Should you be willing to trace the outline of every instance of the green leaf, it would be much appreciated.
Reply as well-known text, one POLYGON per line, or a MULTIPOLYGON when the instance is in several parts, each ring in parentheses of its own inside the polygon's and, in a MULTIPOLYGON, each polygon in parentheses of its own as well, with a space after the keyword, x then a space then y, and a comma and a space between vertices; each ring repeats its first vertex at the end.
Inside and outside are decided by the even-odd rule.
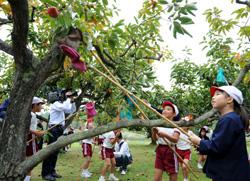
POLYGON ((158 3, 163 4, 167 4, 169 3, 165 0, 159 0, 158 3))
POLYGON ((179 23, 176 21, 174 21, 174 28, 175 28, 177 33, 184 34, 183 28, 180 23, 179 23))
POLYGON ((108 5, 108 0, 102 0, 102 1, 105 7, 106 6, 108 5))
POLYGON ((167 12, 171 12, 174 6, 172 5, 170 5, 167 11, 167 12))
POLYGON ((55 2, 51 0, 41 0, 41 2, 49 4, 49 5, 57 7, 58 4, 55 2))
POLYGON ((193 20, 190 18, 186 16, 183 16, 178 18, 181 22, 181 24, 194 24, 193 20))

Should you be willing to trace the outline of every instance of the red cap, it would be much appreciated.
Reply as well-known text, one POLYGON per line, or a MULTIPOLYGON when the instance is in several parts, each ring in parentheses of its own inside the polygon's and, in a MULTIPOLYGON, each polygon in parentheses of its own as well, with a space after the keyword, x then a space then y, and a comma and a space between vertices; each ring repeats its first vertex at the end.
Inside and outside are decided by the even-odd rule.
POLYGON ((179 111, 176 105, 169 101, 164 101, 166 102, 163 102, 162 106, 164 109, 167 105, 173 108, 173 109, 177 116, 179 113, 179 111))

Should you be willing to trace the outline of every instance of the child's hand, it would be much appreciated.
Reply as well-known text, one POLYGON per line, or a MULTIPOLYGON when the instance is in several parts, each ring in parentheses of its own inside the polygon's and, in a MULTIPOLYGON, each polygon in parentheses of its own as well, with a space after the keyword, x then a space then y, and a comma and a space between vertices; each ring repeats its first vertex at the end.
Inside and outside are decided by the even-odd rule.
POLYGON ((189 139, 193 144, 198 145, 200 144, 201 138, 194 134, 195 133, 190 132, 189 135, 189 139))
POLYGON ((159 131, 157 127, 153 127, 152 130, 152 132, 156 133, 160 132, 159 131))

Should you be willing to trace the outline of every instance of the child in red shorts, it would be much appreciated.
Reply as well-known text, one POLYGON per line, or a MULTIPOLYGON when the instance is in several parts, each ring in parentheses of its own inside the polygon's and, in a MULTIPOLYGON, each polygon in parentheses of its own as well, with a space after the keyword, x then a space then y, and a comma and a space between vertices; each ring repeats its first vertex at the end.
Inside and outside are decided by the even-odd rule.
POLYGON ((117 140, 120 133, 120 131, 111 131, 104 134, 103 133, 104 139, 101 151, 102 160, 105 160, 105 164, 101 172, 101 176, 100 176, 98 181, 105 181, 105 175, 107 170, 110 170, 109 180, 111 180, 115 181, 119 180, 114 174, 116 162, 115 163, 114 150, 114 146, 117 140))
MULTIPOLYGON (((178 165, 178 163, 177 158, 170 146, 174 149, 175 149, 175 143, 177 143, 179 139, 180 132, 176 129, 157 127, 159 128, 153 128, 152 131, 152 135, 153 139, 157 140, 156 157, 155 162, 155 166, 154 181, 161 181, 162 179, 163 172, 166 171, 169 175, 169 180, 172 181, 177 181, 178 165), (167 143, 164 141, 167 139, 167 143)), ((179 112, 177 106, 172 103, 172 102, 167 101, 163 103, 163 110, 162 114, 167 118, 171 120, 172 120, 177 116, 179 112)))
MULTIPOLYGON (((34 97, 32 101, 32 105, 31 116, 30 128, 28 136, 28 139, 26 147, 26 157, 31 156, 37 152, 38 150, 38 145, 35 138, 37 136, 43 136, 45 132, 37 129, 37 121, 38 121, 36 117, 36 112, 41 112, 42 106, 44 103, 40 98, 36 97, 34 97), (32 141, 29 140, 33 139, 32 140, 32 141)), ((30 181, 31 175, 31 169, 26 176, 24 180, 25 181, 30 181)))
MULTIPOLYGON (((82 140, 82 149, 84 160, 84 162, 82 166, 82 171, 81 176, 85 178, 87 178, 91 177, 92 173, 90 173, 88 169, 89 169, 90 164, 92 156, 92 148, 93 138, 87 138, 89 139, 82 140)), ((92 122, 88 122, 86 126, 86 130, 90 130, 94 128, 93 124, 92 122)))

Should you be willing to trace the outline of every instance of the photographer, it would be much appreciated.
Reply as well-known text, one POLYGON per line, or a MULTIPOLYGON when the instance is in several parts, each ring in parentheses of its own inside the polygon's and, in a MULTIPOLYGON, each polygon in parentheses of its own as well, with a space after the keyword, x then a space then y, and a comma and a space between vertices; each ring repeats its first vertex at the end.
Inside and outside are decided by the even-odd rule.
MULTIPOLYGON (((54 127, 48 132, 52 135, 49 138, 48 144, 50 144, 57 141, 58 138, 63 134, 65 122, 65 114, 70 114, 76 111, 76 107, 74 101, 74 95, 71 91, 65 90, 67 91, 60 91, 58 95, 57 100, 55 100, 51 106, 50 112, 49 127, 54 127)), ((43 161, 42 168, 42 177, 45 181, 46 180, 52 181, 62 177, 61 175, 57 174, 55 169, 59 150, 49 156, 48 158, 43 161)))

